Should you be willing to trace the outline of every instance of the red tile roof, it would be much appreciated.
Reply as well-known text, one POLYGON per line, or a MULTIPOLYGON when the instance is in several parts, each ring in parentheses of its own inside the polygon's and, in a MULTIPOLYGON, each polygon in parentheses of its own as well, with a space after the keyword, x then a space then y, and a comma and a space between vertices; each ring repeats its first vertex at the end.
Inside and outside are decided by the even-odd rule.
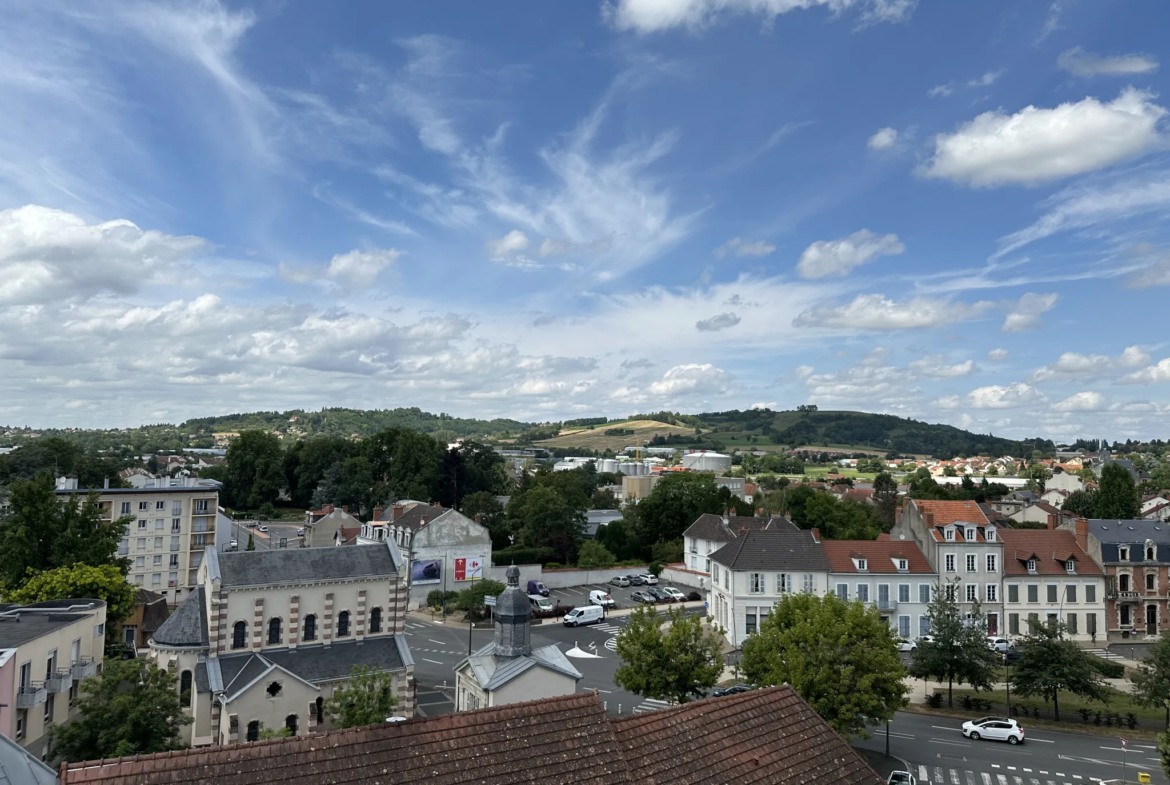
POLYGON ((1082 576, 1098 576, 1103 574, 1101 569, 1077 543, 1073 532, 1062 529, 1051 530, 999 529, 998 535, 1004 546, 1004 574, 1009 575, 1068 575, 1065 563, 1070 556, 1076 560, 1076 574, 1082 576), (1037 573, 1029 573, 1025 562, 1031 558, 1037 558, 1037 573))
POLYGON ((986 525, 988 521, 977 503, 973 501, 912 500, 921 514, 932 513, 934 517, 935 526, 957 522, 972 523, 978 525, 986 525))
POLYGON ((924 556, 913 541, 891 540, 887 534, 875 541, 822 541, 821 545, 828 559, 833 572, 857 572, 853 559, 858 556, 867 560, 867 573, 880 573, 899 574, 893 559, 905 558, 908 563, 908 574, 933 574, 933 570, 924 556))

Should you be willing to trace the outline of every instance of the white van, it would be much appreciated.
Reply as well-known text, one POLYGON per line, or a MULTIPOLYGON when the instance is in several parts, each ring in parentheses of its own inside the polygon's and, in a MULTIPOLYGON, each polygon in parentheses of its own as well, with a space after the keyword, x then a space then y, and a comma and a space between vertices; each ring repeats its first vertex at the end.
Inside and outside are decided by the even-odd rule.
POLYGON ((584 624, 590 624, 603 622, 604 616, 604 610, 599 606, 595 605, 579 606, 572 610, 564 617, 563 624, 566 626, 578 626, 584 624))
POLYGON ((534 594, 528 596, 531 605, 534 610, 543 611, 552 611, 555 607, 549 598, 534 594))
POLYGON ((615 607, 616 603, 607 592, 599 590, 594 590, 589 592, 589 603, 607 608, 611 608, 615 607))

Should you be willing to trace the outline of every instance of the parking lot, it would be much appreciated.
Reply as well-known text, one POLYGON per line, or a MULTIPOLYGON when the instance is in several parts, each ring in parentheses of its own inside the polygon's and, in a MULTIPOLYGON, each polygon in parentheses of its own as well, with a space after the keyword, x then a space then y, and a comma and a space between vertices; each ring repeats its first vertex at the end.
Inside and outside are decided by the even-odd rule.
MULTIPOLYGON (((599 590, 607 592, 616 604, 616 609, 622 609, 636 607, 640 604, 633 601, 630 596, 635 591, 643 591, 650 587, 644 586, 635 586, 620 588, 609 583, 603 584, 599 583, 567 588, 550 589, 549 599, 563 606, 572 607, 589 604, 588 596, 590 591, 599 590)), ((674 584, 661 579, 656 587, 660 589, 671 586, 686 594, 697 590, 692 587, 674 584)))

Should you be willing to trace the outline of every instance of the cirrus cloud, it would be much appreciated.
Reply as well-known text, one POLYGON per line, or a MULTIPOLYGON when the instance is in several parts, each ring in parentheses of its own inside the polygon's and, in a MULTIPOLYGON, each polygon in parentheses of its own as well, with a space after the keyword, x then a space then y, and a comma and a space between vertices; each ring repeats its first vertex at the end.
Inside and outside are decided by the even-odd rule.
POLYGON ((808 309, 798 315, 793 322, 794 326, 838 330, 876 330, 927 329, 958 323, 983 316, 995 307, 994 303, 986 301, 968 304, 943 298, 916 297, 899 303, 880 294, 857 295, 850 303, 839 306, 821 306, 808 309))
POLYGON ((709 27, 723 16, 751 14, 761 16, 769 23, 779 16, 792 11, 822 6, 837 14, 849 9, 860 9, 862 24, 901 21, 909 16, 918 0, 615 0, 602 5, 603 16, 618 29, 647 34, 683 27, 696 31, 709 27))
POLYGON ((1142 54, 1133 54, 1110 56, 1103 56, 1086 51, 1078 46, 1067 50, 1058 57, 1057 63, 1058 67, 1074 75, 1084 77, 1130 75, 1152 73, 1158 69, 1159 63, 1154 57, 1142 54))

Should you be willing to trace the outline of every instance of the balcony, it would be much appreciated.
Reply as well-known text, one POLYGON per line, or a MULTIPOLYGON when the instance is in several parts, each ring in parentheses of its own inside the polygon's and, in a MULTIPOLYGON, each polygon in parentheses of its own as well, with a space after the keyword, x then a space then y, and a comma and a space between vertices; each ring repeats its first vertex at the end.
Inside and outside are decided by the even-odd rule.
POLYGON ((1137 601, 1141 599, 1141 595, 1140 592, 1134 591, 1114 591, 1107 594, 1108 598, 1112 600, 1125 601, 1137 601))
POLYGON ((126 556, 129 552, 129 548, 128 544, 119 544, 117 551, 118 555, 122 556, 126 556))
POLYGON ((68 692, 73 684, 73 678, 70 669, 57 669, 45 682, 45 687, 49 693, 57 693, 68 692))
POLYGON ((43 682, 34 682, 20 686, 16 698, 16 707, 19 709, 29 709, 44 704, 47 700, 48 693, 43 682))
POLYGON ((97 665, 93 657, 86 656, 80 658, 72 663, 70 669, 73 679, 79 680, 95 675, 97 670, 97 665))
POLYGON ((175 552, 179 551, 181 547, 179 543, 171 543, 170 546, 170 551, 175 552))
POLYGON ((878 599, 873 602, 873 604, 879 611, 891 611, 896 610, 898 603, 892 599, 878 599))
POLYGON ((193 526, 193 532, 198 533, 205 533, 214 532, 214 528, 213 519, 196 519, 193 526))

